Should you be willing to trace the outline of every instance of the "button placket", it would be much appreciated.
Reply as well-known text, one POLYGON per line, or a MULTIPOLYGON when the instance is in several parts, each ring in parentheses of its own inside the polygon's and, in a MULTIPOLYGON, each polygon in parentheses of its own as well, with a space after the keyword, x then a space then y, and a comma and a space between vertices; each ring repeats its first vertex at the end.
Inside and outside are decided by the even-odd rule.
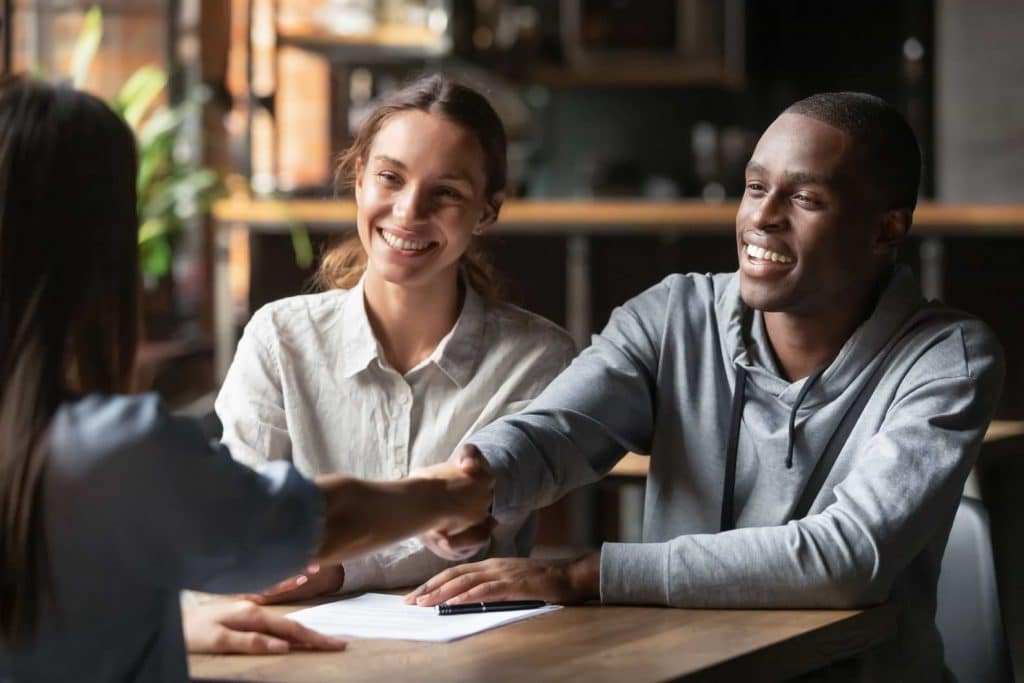
POLYGON ((393 425, 394 429, 392 455, 392 476, 396 479, 404 477, 408 474, 408 457, 409 429, 411 414, 411 388, 403 378, 397 383, 396 390, 397 397, 394 402, 397 406, 394 415, 393 425))

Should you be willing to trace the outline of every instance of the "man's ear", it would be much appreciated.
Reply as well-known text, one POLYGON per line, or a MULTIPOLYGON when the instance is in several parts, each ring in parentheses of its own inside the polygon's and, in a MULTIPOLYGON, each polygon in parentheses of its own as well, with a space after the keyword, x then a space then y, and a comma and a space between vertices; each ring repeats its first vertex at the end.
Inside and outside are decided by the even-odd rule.
POLYGON ((881 222, 876 236, 875 247, 876 253, 888 253, 894 256, 905 238, 911 226, 912 220, 912 211, 908 209, 896 209, 884 212, 881 217, 881 222))
POLYGON ((495 192, 485 203, 484 209, 479 220, 473 230, 473 235, 480 235, 496 222, 505 198, 505 192, 495 192))

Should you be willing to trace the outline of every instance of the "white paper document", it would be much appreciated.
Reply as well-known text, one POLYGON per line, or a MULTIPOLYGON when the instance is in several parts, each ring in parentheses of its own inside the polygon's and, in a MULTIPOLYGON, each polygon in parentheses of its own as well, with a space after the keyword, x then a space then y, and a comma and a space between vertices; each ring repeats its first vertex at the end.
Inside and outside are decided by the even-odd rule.
POLYGON ((328 635, 337 636, 415 640, 437 642, 450 642, 487 630, 559 609, 559 605, 549 605, 534 609, 462 615, 440 616, 434 607, 407 606, 399 595, 368 593, 362 595, 297 611, 286 616, 305 626, 328 635))

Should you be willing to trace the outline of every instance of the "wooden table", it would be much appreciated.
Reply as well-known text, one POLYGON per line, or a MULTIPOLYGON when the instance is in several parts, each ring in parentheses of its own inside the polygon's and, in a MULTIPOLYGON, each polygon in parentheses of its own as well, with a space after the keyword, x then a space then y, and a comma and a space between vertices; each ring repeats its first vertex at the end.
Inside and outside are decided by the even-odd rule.
MULTIPOLYGON (((281 656, 234 656, 194 655, 189 658, 191 676, 198 679, 299 682, 326 681, 416 682, 483 681, 487 683, 566 680, 646 682, 651 681, 780 681, 865 652, 895 635, 897 610, 886 605, 861 611, 801 610, 685 610, 666 608, 587 606, 564 609, 448 644, 387 640, 352 639, 345 653, 297 653, 281 656)), ((282 613, 296 609, 282 606, 282 613)))

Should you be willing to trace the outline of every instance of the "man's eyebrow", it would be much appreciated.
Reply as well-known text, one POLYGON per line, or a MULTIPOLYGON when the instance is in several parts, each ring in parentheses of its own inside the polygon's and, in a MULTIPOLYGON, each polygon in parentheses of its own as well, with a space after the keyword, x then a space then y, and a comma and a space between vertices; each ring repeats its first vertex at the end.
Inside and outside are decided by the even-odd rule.
MULTIPOLYGON (((785 172, 784 175, 787 181, 793 184, 802 184, 831 185, 832 179, 823 175, 800 171, 794 172, 785 172)), ((746 172, 760 174, 768 174, 767 168, 754 161, 750 161, 746 166, 746 172)))

